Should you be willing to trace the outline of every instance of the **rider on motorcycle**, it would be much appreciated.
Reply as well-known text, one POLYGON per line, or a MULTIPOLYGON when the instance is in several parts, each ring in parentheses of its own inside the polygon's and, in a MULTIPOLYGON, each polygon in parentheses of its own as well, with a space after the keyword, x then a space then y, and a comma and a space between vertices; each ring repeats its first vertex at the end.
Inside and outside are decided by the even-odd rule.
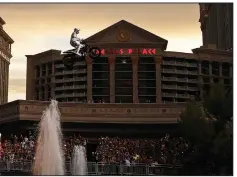
POLYGON ((81 53, 79 53, 80 49, 85 46, 82 44, 81 43, 82 39, 78 38, 77 35, 78 33, 79 35, 80 30, 76 28, 75 28, 72 34, 71 33, 71 37, 70 42, 71 46, 75 48, 76 52, 77 55, 81 56, 81 53))

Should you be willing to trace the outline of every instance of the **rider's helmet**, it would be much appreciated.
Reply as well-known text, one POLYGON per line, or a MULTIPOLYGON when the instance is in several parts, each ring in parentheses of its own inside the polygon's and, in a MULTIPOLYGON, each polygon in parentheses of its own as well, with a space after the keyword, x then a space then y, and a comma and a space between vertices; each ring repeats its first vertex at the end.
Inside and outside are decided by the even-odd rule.
POLYGON ((81 30, 77 28, 74 28, 74 30, 75 32, 79 32, 81 30))

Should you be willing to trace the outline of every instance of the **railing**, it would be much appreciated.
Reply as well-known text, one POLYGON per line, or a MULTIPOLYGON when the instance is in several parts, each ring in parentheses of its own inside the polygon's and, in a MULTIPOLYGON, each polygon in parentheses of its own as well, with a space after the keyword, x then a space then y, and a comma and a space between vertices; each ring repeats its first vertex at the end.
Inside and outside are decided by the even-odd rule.
POLYGON ((88 71, 85 69, 79 69, 81 70, 76 70, 64 71, 66 70, 61 71, 57 71, 56 70, 55 75, 59 75, 72 74, 86 73, 88 71))
POLYGON ((57 94, 56 93, 55 98, 59 98, 70 97, 85 97, 86 95, 86 93, 84 92, 82 93, 75 93, 65 94, 67 93, 57 94))
MULTIPOLYGON (((76 66, 82 66, 86 65, 85 61, 80 61, 78 62, 77 62, 73 65, 76 66)), ((63 67, 64 69, 65 65, 63 64, 55 64, 55 68, 62 68, 63 67)))
POLYGON ((193 95, 185 94, 171 93, 163 93, 162 96, 165 97, 170 97, 183 98, 193 98, 193 95))
POLYGON ((86 87, 86 85, 73 85, 71 86, 65 86, 57 87, 56 86, 55 91, 62 90, 69 90, 72 89, 70 90, 77 89, 85 89, 86 87))
POLYGON ((198 71, 190 71, 186 70, 172 69, 162 69, 162 72, 165 73, 173 73, 184 74, 188 75, 186 74, 191 75, 197 75, 198 73, 198 71))
MULTIPOLYGON (((182 166, 178 165, 164 165, 158 164, 160 165, 139 164, 134 164, 126 165, 114 163, 115 164, 102 163, 88 162, 87 165, 87 175, 147 175, 169 175, 167 174, 173 175, 177 175, 182 166)), ((31 161, 16 161, 12 162, 8 161, 0 161, 0 172, 14 171, 31 173, 32 172, 33 162, 31 161)), ((65 171, 66 175, 71 175, 71 163, 66 161, 65 166, 65 171)))
POLYGON ((87 77, 72 77, 74 78, 69 78, 59 79, 55 79, 55 83, 67 82, 80 81, 86 81, 87 77))
POLYGON ((181 78, 173 77, 167 77, 163 76, 162 79, 162 80, 167 81, 175 81, 186 82, 190 82, 195 83, 199 81, 196 79, 181 78))
POLYGON ((193 67, 197 67, 198 66, 197 63, 189 63, 185 62, 171 61, 163 61, 163 64, 166 65, 175 65, 180 66, 193 67))

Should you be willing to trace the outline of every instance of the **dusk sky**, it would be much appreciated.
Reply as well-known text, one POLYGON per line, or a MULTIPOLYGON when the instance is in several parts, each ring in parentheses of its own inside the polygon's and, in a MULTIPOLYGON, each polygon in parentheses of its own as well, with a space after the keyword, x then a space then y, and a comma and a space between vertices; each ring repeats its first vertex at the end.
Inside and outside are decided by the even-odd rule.
POLYGON ((191 49, 196 48, 202 45, 202 39, 199 21, 199 4, 0 4, 0 15, 7 22, 3 29, 13 38, 15 42, 12 46, 12 52, 13 58, 11 59, 10 70, 9 93, 9 101, 20 99, 25 99, 26 73, 26 59, 25 55, 35 54, 50 49, 66 50, 71 48, 69 42, 72 30, 76 27, 82 30, 80 34, 82 38, 86 38, 99 31, 123 19, 149 31, 169 41, 167 51, 187 52, 191 53, 191 49))

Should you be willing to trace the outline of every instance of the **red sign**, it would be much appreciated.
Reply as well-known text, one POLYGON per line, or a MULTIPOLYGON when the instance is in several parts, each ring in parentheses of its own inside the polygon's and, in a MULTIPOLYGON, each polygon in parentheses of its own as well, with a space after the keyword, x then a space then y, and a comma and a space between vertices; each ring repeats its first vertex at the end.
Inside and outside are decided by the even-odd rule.
POLYGON ((144 48, 140 50, 140 53, 143 55, 156 55, 156 49, 152 48, 144 48))
POLYGON ((107 55, 111 54, 122 55, 132 55, 136 54, 145 55, 156 55, 157 53, 156 54, 156 49, 154 48, 127 48, 110 49, 106 49, 102 48, 101 51, 101 55, 107 55))

